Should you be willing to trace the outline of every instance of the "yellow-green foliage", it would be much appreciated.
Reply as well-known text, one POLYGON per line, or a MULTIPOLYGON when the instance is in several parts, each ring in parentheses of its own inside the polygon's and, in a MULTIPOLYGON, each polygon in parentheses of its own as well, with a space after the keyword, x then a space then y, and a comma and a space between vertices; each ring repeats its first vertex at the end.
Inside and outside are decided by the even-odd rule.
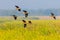
POLYGON ((20 21, 18 20, 14 21, 16 20, 0 20, 0 40, 60 40, 60 20, 32 20, 32 24, 29 24, 27 21, 27 27, 25 28, 23 27, 23 23, 20 19, 20 21))

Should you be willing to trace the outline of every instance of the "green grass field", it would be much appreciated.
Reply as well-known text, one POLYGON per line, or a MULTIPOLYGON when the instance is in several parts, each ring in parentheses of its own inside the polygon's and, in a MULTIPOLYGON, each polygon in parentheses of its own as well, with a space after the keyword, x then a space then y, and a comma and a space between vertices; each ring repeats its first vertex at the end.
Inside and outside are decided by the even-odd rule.
POLYGON ((20 20, 15 20, 17 21, 13 20, 10 20, 0 19, 0 40, 60 40, 60 20, 31 20, 32 22, 32 24, 28 24, 28 21, 27 23, 27 27, 25 29, 23 26, 23 22, 20 20))

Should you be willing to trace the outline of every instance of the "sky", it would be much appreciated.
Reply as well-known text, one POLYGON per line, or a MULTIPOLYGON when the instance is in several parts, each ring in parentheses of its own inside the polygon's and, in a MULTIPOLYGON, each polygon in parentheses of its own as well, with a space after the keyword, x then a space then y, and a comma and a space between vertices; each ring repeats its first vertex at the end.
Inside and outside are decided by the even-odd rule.
POLYGON ((52 8, 59 9, 60 7, 60 0, 0 0, 0 9, 15 9, 15 5, 17 5, 23 9, 48 9, 52 8))

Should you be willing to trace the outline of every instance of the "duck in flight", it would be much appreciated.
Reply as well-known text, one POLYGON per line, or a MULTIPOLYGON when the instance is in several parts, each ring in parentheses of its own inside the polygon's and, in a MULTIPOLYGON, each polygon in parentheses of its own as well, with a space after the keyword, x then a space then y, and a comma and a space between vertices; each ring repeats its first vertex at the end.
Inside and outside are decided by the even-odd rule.
POLYGON ((14 20, 17 20, 17 16, 15 15, 13 15, 14 20))
POLYGON ((22 20, 24 24, 24 28, 28 27, 27 26, 27 24, 25 20, 22 20))
POLYGON ((56 21, 56 18, 54 14, 55 13, 51 13, 51 15, 56 21))
POLYGON ((16 9, 16 10, 21 11, 21 8, 20 7, 15 5, 16 9))
POLYGON ((28 18, 28 12, 25 10, 23 10, 23 12, 26 18, 27 16, 28 18))

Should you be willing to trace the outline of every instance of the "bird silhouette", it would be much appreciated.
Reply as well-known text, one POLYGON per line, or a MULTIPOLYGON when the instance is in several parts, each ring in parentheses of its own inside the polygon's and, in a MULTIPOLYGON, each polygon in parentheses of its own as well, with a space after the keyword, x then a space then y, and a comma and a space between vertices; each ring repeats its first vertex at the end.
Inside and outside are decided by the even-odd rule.
POLYGON ((15 21, 16 19, 17 21, 17 16, 15 15, 13 15, 15 21))
POLYGON ((27 26, 26 21, 24 20, 22 20, 24 24, 24 28, 28 27, 27 26))
POLYGON ((16 10, 21 11, 21 8, 18 8, 20 7, 15 5, 16 9, 16 10))
POLYGON ((25 10, 23 10, 25 17, 28 17, 28 12, 25 10))
POLYGON ((51 16, 55 19, 56 19, 55 15, 53 14, 55 13, 51 13, 51 16))
POLYGON ((29 20, 28 23, 32 24, 31 20, 30 22, 29 20))

